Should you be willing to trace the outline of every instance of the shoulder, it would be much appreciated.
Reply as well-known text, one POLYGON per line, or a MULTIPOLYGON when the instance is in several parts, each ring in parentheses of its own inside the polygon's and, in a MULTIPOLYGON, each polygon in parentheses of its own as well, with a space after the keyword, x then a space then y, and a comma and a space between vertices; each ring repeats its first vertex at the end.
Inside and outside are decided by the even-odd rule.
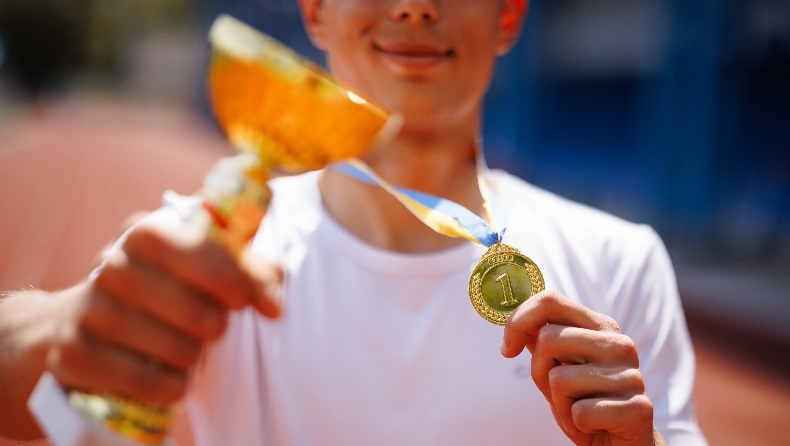
POLYGON ((605 250, 615 245, 633 249, 639 246, 648 247, 661 241, 650 226, 631 222, 601 210, 568 199, 538 187, 503 171, 495 171, 494 176, 495 181, 500 190, 500 195, 510 219, 511 228, 516 230, 528 224, 533 231, 537 231, 543 237, 560 238, 568 242, 575 242, 572 246, 601 249, 605 250))
POLYGON ((524 248, 525 253, 536 262, 544 273, 548 286, 577 299, 593 310, 615 316, 626 302, 632 302, 638 294, 644 294, 643 285, 653 280, 660 280, 669 284, 674 276, 662 241, 649 225, 633 223, 603 211, 567 199, 537 187, 503 172, 496 172, 495 176, 500 192, 500 198, 509 218, 509 225, 504 239, 524 248))

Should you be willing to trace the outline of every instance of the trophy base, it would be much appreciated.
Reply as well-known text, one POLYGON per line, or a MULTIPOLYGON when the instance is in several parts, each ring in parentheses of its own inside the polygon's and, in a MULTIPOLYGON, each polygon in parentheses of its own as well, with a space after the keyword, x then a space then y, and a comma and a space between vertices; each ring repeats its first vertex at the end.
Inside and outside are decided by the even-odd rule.
MULTIPOLYGON (((28 402, 28 406, 51 443, 55 446, 140 446, 143 444, 126 438, 86 420, 81 413, 74 409, 70 404, 67 395, 50 373, 45 372, 37 384, 28 402)), ((167 440, 162 446, 176 446, 174 442, 167 440)))

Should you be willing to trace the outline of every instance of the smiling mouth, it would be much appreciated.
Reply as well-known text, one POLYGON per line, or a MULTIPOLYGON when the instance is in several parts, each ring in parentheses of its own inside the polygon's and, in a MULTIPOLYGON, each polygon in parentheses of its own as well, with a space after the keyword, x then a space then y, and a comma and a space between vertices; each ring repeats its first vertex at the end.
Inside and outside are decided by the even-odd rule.
POLYGON ((448 49, 444 50, 439 48, 427 45, 411 44, 397 44, 385 46, 374 44, 374 49, 382 53, 408 57, 446 57, 453 54, 453 49, 448 49))
POLYGON ((383 55, 388 62, 395 65, 398 69, 407 71, 426 70, 436 66, 454 55, 453 49, 444 49, 429 45, 413 44, 405 44, 399 44, 385 45, 373 44, 374 50, 383 55))

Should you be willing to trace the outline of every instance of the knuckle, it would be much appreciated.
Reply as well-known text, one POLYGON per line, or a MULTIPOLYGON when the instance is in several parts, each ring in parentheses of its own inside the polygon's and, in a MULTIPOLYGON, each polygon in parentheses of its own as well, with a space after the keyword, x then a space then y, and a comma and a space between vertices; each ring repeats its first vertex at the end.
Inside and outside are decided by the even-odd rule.
POLYGON ((639 363, 638 352, 634 341, 629 337, 625 335, 615 335, 610 342, 610 346, 619 357, 624 359, 626 363, 633 365, 638 368, 639 363))
POLYGON ((635 394, 641 394, 645 392, 645 387, 643 377, 639 369, 630 367, 621 367, 616 373, 615 378, 622 384, 622 388, 626 389, 635 394))
POLYGON ((535 337, 534 355, 538 356, 546 354, 551 354, 557 350, 558 346, 562 343, 561 338, 564 327, 552 324, 547 324, 539 329, 535 337))
POLYGON ((633 367, 638 369, 640 365, 640 362, 638 352, 635 347, 631 349, 629 355, 627 359, 628 364, 633 366, 633 367))
POLYGON ((641 419, 653 419, 653 411, 654 411, 652 402, 645 394, 641 393, 633 396, 629 401, 629 411, 631 411, 641 419))
POLYGON ((607 315, 601 315, 600 323, 604 329, 620 334, 621 330, 619 325, 614 318, 607 315))
POLYGON ((571 407, 571 417, 575 425, 580 426, 590 426, 593 422, 593 415, 591 410, 591 406, 585 403, 585 400, 581 399, 573 403, 571 407))
POLYGON ((129 383, 130 391, 137 397, 143 401, 160 404, 169 404, 179 399, 186 393, 187 385, 187 380, 185 375, 163 371, 157 371, 150 367, 140 367, 142 369, 132 375, 129 383))
POLYGON ((82 328, 87 329, 96 334, 107 336, 115 333, 122 332, 127 328, 127 322, 118 308, 118 304, 114 302, 108 297, 102 294, 97 293, 90 296, 86 303, 86 310, 82 318, 82 328))
POLYGON ((629 348, 629 344, 625 336, 614 334, 606 334, 604 340, 605 338, 606 347, 609 351, 614 353, 618 356, 622 356, 628 352, 629 348))
POLYGON ((125 256, 114 250, 106 256, 101 267, 98 272, 94 281, 97 286, 101 288, 112 288, 117 282, 121 278, 122 272, 126 265, 125 256))
POLYGON ((536 338, 536 346, 539 345, 543 347, 547 347, 554 342, 557 336, 556 332, 551 325, 545 325, 539 329, 536 338))
POLYGON ((176 232, 162 228, 158 228, 152 224, 140 224, 128 234, 122 248, 131 259, 157 265, 162 265, 162 259, 167 257, 176 251, 194 251, 196 243, 190 238, 191 232, 188 226, 181 228, 176 232))
POLYGON ((153 237, 150 233, 149 229, 145 227, 138 227, 129 232, 126 237, 121 246, 121 248, 128 256, 139 259, 152 242, 153 237))
POLYGON ((221 313, 216 313, 211 317, 212 323, 212 329, 209 333, 210 337, 212 340, 220 337, 226 330, 229 323, 229 316, 228 312, 219 312, 221 313))
POLYGON ((198 343, 182 339, 179 341, 172 344, 170 348, 167 356, 175 366, 183 369, 187 369, 196 364, 200 357, 202 349, 198 343))
POLYGON ((642 394, 646 391, 644 380, 641 373, 638 369, 633 368, 626 370, 626 376, 632 384, 635 389, 638 393, 642 394))
POLYGON ((140 297, 146 295, 143 291, 143 286, 138 274, 128 261, 116 268, 112 268, 104 275, 97 277, 97 284, 100 290, 106 290, 114 297, 133 307, 137 308, 142 305, 140 297))
POLYGON ((561 294, 554 290, 544 290, 538 297, 538 301, 536 305, 549 308, 554 308, 560 305, 564 297, 561 294))
POLYGON ((161 235, 152 226, 143 224, 136 227, 129 232, 123 244, 123 247, 125 251, 138 254, 153 249, 161 248, 162 242, 161 235))
POLYGON ((219 289, 221 289, 224 295, 222 301, 232 308, 237 309, 242 307, 250 301, 250 293, 246 278, 240 273, 232 262, 216 269, 214 279, 219 289))
POLYGON ((131 264, 126 256, 122 256, 122 259, 105 264, 101 272, 96 278, 95 282, 99 290, 105 290, 110 293, 115 297, 129 305, 136 307, 140 305, 138 297, 143 296, 142 285, 139 274, 131 264))
POLYGON ((192 326, 196 328, 196 334, 202 341, 209 341, 219 338, 225 331, 229 322, 229 312, 216 308, 205 308, 196 310, 192 320, 195 322, 192 326))

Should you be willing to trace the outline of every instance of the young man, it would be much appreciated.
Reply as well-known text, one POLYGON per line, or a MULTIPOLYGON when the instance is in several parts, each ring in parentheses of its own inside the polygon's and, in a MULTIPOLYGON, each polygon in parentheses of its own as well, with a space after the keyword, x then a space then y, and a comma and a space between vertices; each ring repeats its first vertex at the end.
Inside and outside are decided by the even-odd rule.
MULTIPOLYGON (((185 205, 183 197, 148 217, 111 250, 93 279, 55 295, 33 292, 5 298, 0 308, 0 434, 29 439, 41 434, 23 407, 32 387, 45 368, 69 388, 109 390, 138 400, 169 404, 184 397, 185 414, 196 444, 567 444, 653 445, 706 443, 694 422, 690 406, 694 361, 668 257, 658 237, 647 227, 633 225, 542 191, 502 172, 494 172, 491 184, 511 222, 504 239, 539 264, 548 288, 517 308, 503 329, 478 317, 467 299, 468 277, 485 248, 433 232, 379 186, 364 184, 337 171, 329 170, 273 181, 274 202, 241 267, 197 230, 182 223, 173 207, 185 205)), ((517 38, 526 12, 526 0, 299 0, 307 30, 316 45, 325 51, 331 72, 354 91, 405 117, 404 127, 392 143, 364 157, 375 172, 393 184, 454 200, 481 216, 486 215, 474 165, 482 102, 497 56, 507 52, 517 38)))

